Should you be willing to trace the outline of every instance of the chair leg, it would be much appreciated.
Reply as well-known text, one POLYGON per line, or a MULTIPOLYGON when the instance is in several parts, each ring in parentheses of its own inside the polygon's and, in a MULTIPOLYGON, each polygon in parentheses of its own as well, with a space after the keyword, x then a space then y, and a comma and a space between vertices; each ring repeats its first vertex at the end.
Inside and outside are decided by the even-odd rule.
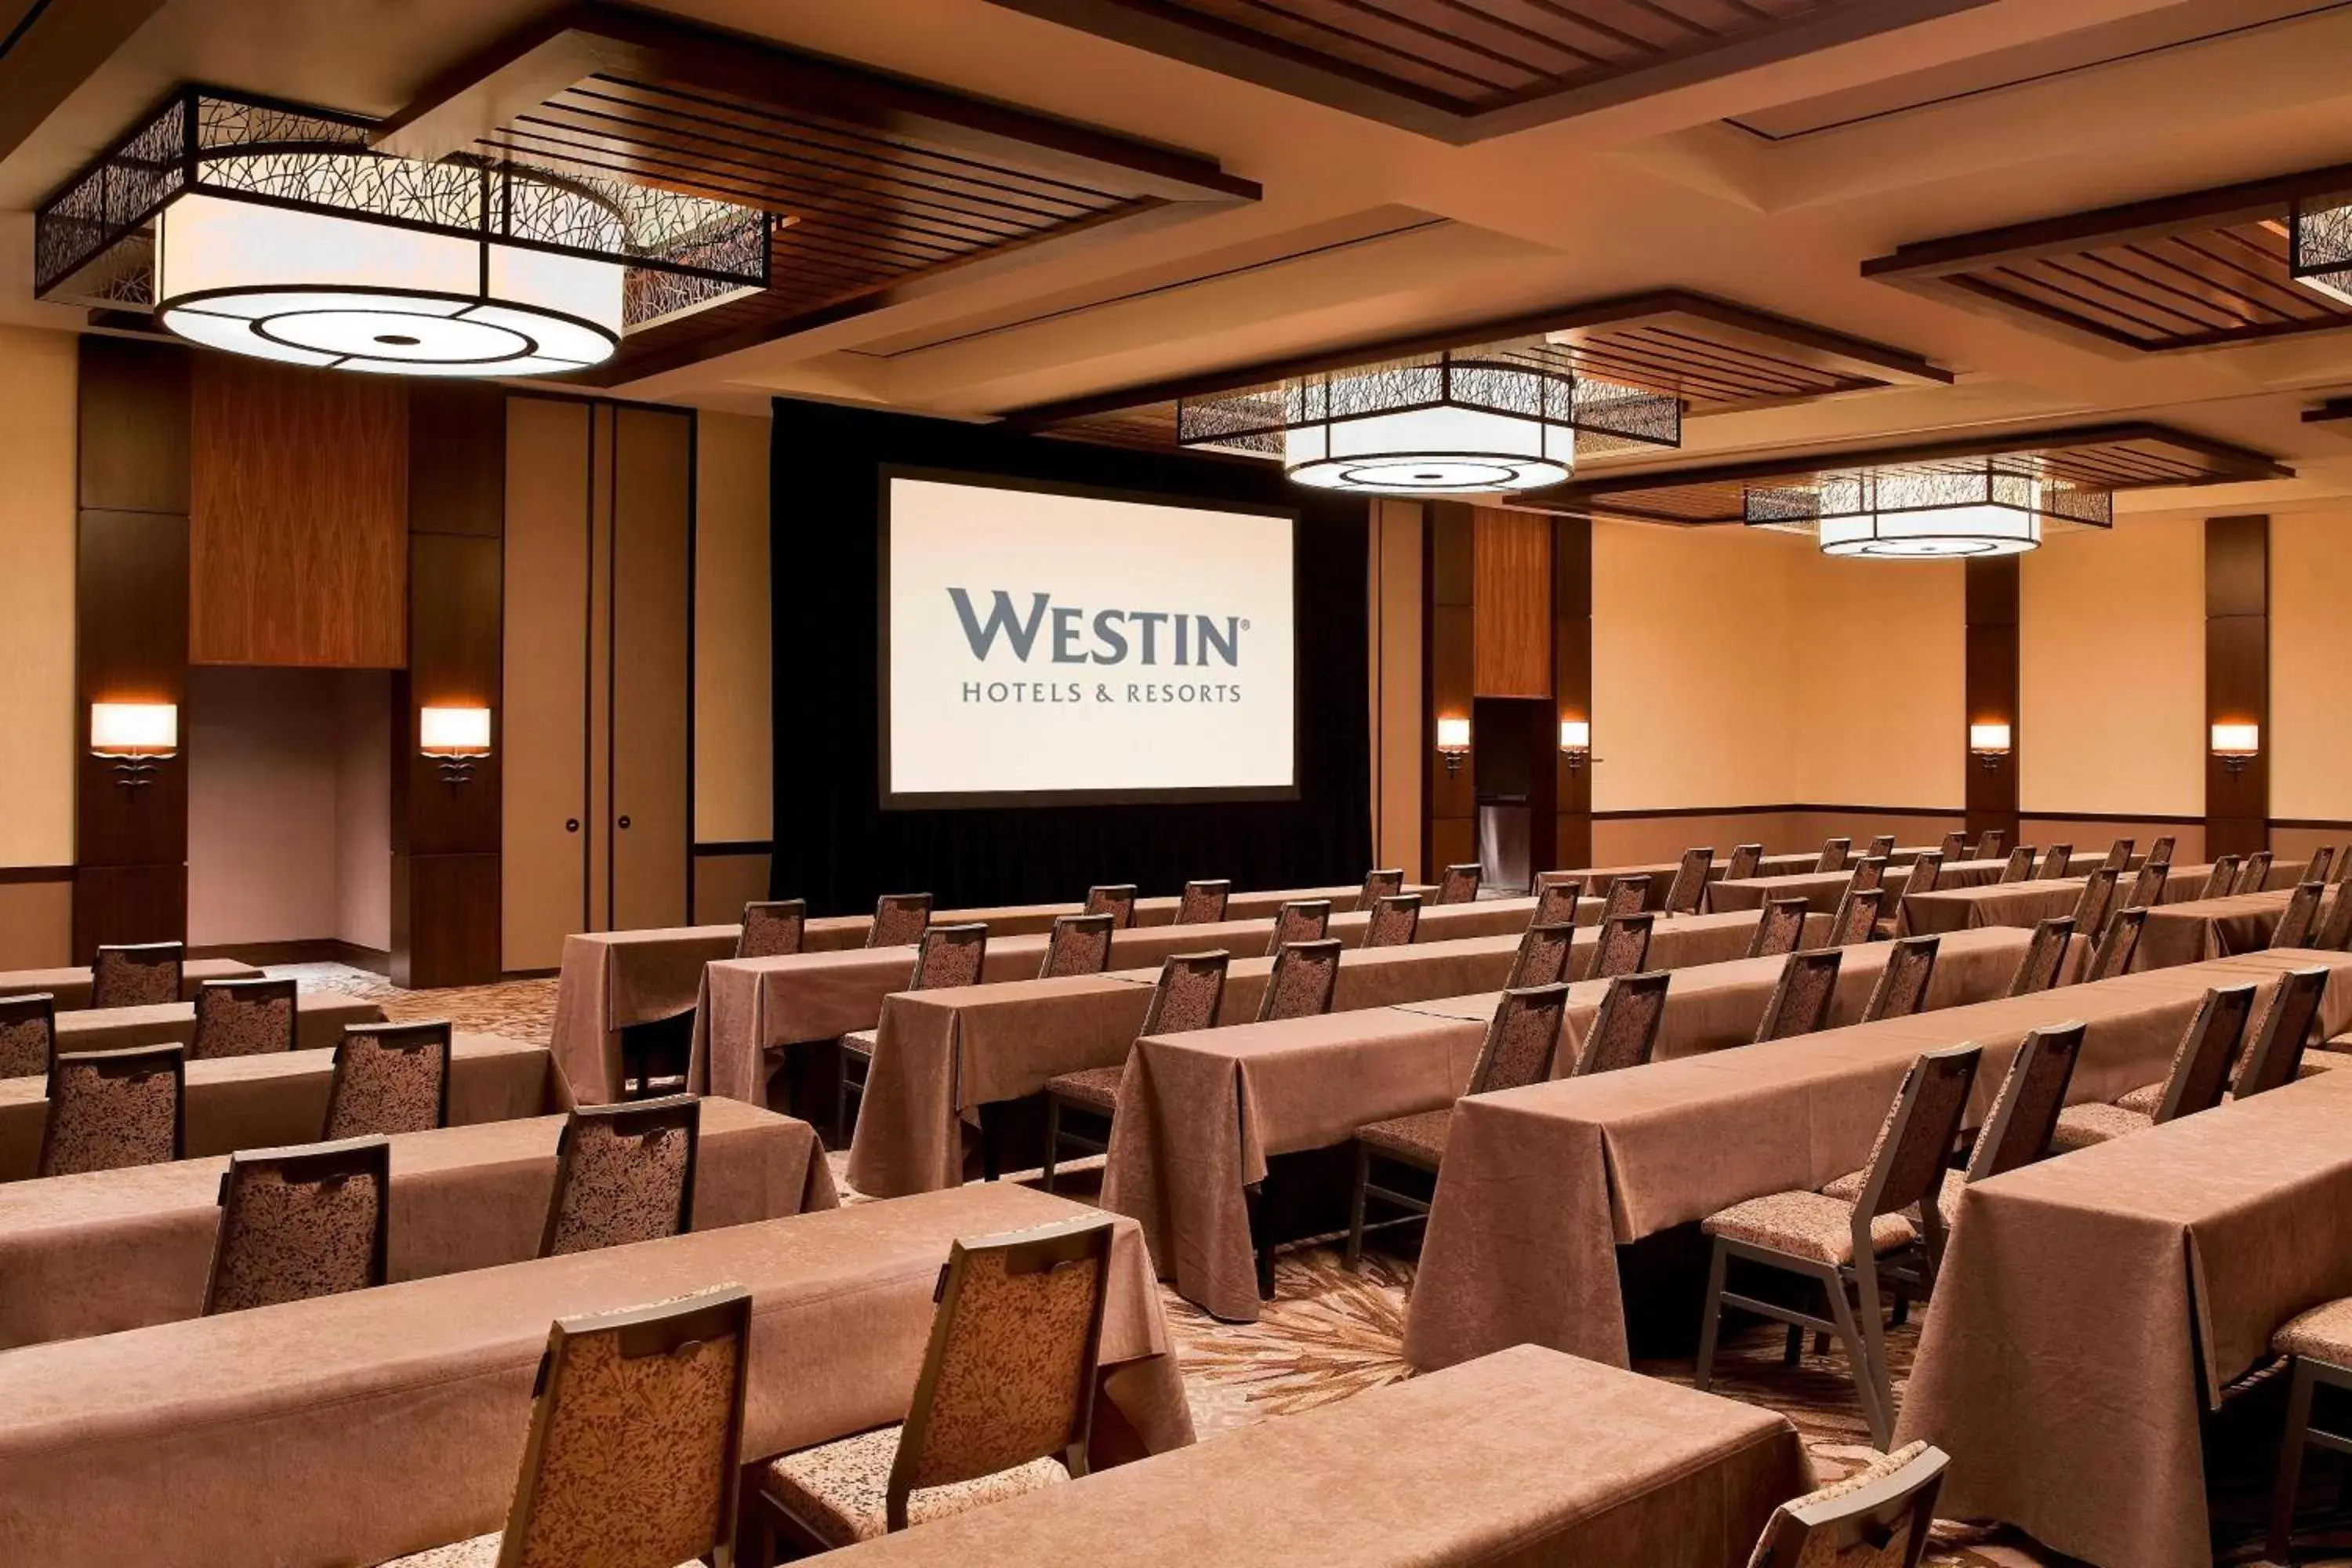
POLYGON ((1262 1300, 1273 1300, 1276 1296, 1274 1246, 1265 1236, 1262 1185, 1254 1184, 1244 1187, 1244 1203, 1253 1249, 1255 1254, 1258 1290, 1262 1300))
POLYGON ((1827 1357, 1832 1347, 1832 1337, 1828 1333, 1817 1332, 1814 1337, 1814 1354, 1818 1357, 1827 1357))
POLYGON ((995 1182, 1000 1179, 1001 1164, 1002 1120, 992 1104, 983 1103, 977 1108, 979 1124, 983 1182, 995 1182))
POLYGON ((2273 1563, 2292 1564, 2291 1547, 2292 1521, 2306 1446, 2314 1385, 2310 1365, 2299 1356, 2294 1363, 2288 1408, 2281 1441, 2265 1554, 2273 1563))
MULTIPOLYGON (((1861 1260, 1855 1270, 1857 1307, 1865 1361, 1856 1371, 1856 1384, 1863 1393, 1875 1445, 1883 1451, 1890 1447, 1894 1421, 1893 1400, 1879 1301, 1875 1258, 1861 1260)), ((1842 1304, 1844 1292, 1842 1282, 1836 1289, 1842 1304)))
POLYGON ((1371 1158, 1369 1146, 1360 1142, 1356 1144, 1356 1159, 1349 1227, 1343 1255, 1343 1266, 1350 1272, 1360 1271, 1366 1216, 1366 1206, 1371 1158))
POLYGON ((1044 1158, 1042 1171, 1042 1190, 1048 1194, 1054 1193, 1060 1139, 1061 1105, 1057 1100, 1049 1093, 1046 1098, 1044 1158))
POLYGON ((1783 1365, 1793 1368, 1801 1363, 1804 1342, 1804 1331, 1801 1325, 1790 1323, 1788 1327, 1783 1359, 1783 1365))
POLYGON ((1706 1300, 1694 1378, 1694 1387, 1701 1393, 1709 1389, 1717 1343, 1723 1296, 1727 1277, 1728 1254, 1724 1242, 1718 1237, 1712 1249, 1706 1300))

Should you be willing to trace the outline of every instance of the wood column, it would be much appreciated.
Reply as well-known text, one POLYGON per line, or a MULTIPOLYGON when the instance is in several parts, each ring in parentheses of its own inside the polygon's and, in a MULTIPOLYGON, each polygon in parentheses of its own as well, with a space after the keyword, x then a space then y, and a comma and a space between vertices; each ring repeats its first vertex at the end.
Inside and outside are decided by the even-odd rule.
MULTIPOLYGON (((2011 749, 2004 756, 1980 756, 1968 751, 1965 793, 1966 827, 1972 837, 1992 829, 2003 832, 2012 847, 2021 840, 2019 773, 2023 738, 2021 722, 2020 612, 2021 557, 2011 556, 1965 563, 1966 623, 1965 705, 1967 724, 2006 723, 2010 729, 2011 749)), ((1965 752, 1970 741, 1965 729, 1958 740, 1965 752)))
POLYGON ((395 676, 392 703, 393 981, 417 988, 490 983, 500 978, 501 723, 500 719, 506 394, 495 385, 420 383, 409 388, 408 648, 406 668, 395 676), (438 763, 419 751, 420 713, 425 706, 483 706, 492 710, 491 751, 462 783, 446 781, 438 763))
POLYGON ((2206 733, 2196 738, 2206 754, 2206 855, 2247 854, 2269 847, 2269 759, 2273 740, 2269 708, 2268 517, 2252 514, 2206 520, 2206 733), (2210 727, 2215 723, 2251 723, 2259 727, 2260 752, 2233 765, 2211 754, 2210 727))
POLYGON ((1424 617, 1423 764, 1426 771, 1422 877, 1433 880, 1444 866, 1477 858, 1475 764, 1467 756, 1450 775, 1435 747, 1438 718, 1471 718, 1475 703, 1475 529, 1473 507, 1458 501, 1437 501, 1427 508, 1423 577, 1427 596, 1424 617))
POLYGON ((189 639, 190 354, 168 344, 92 336, 80 339, 79 388, 79 510, 76 588, 78 816, 72 946, 75 963, 88 963, 99 944, 186 938, 188 813, 186 691, 189 639), (158 761, 141 784, 125 784, 112 763, 90 755, 89 705, 99 701, 165 701, 178 706, 179 755, 158 761))
MULTIPOLYGON (((1552 519, 1551 615, 1554 704, 1557 721, 1591 720, 1592 687, 1592 620, 1591 522, 1585 519, 1552 519)), ((1538 858, 1538 870, 1585 867, 1591 862, 1592 766, 1589 755, 1574 769, 1559 751, 1557 721, 1550 739, 1555 772, 1554 832, 1549 864, 1538 858)))

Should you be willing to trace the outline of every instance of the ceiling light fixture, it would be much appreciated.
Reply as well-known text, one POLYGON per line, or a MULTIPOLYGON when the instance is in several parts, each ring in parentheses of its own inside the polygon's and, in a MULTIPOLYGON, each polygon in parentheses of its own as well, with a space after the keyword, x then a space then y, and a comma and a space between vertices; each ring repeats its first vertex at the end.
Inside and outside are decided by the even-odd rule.
POLYGON ((2030 552, 2042 542, 2045 519, 2099 529, 2112 527, 2112 494, 2052 476, 2029 459, 1987 458, 1946 463, 1822 474, 1808 484, 1747 489, 1744 511, 1748 526, 1813 534, 1822 552, 1831 556, 1910 560, 1986 558, 2030 552))
POLYGON ((2338 200, 2332 205, 2321 204, 2308 208, 2299 200, 2292 211, 2287 231, 2289 242, 2288 271, 2293 279, 2343 304, 2352 304, 2352 206, 2338 200))
POLYGON ((175 335, 231 352, 313 367, 436 376, 526 375, 582 370, 612 356, 625 332, 767 286, 771 217, 763 212, 571 171, 459 155, 431 163, 374 152, 368 121, 186 88, 41 207, 36 226, 37 295, 109 308, 146 307, 175 335))

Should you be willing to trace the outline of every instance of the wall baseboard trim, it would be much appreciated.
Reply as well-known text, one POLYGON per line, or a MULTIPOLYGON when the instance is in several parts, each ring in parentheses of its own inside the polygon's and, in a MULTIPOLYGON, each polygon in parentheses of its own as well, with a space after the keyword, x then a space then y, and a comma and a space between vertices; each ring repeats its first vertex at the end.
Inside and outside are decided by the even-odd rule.
POLYGON ((2071 821, 2122 824, 2154 824, 2177 826, 2202 826, 2208 819, 2204 816, 2158 814, 2072 812, 2042 810, 2021 811, 2021 821, 2071 821))
POLYGON ((1831 804, 1773 804, 1597 811, 1591 814, 1594 821, 1631 821, 1685 817, 1800 814, 1820 814, 1885 816, 1955 817, 1966 816, 1963 807, 1896 806, 1831 804))
POLYGON ((773 840, 724 841, 698 843, 693 846, 693 854, 697 858, 760 855, 772 855, 773 851, 773 840))
POLYGON ((2343 819, 2273 818, 2269 819, 2269 826, 2273 828, 2352 832, 2352 820, 2343 819))
POLYGON ((74 866, 40 866, 0 867, 0 885, 63 883, 71 881, 76 874, 74 866))
POLYGON ((380 975, 390 975, 390 953, 386 951, 369 948, 338 939, 319 938, 268 942, 225 943, 189 947, 186 956, 191 959, 231 959, 258 966, 329 963, 343 964, 380 975))
POLYGON ((557 977, 561 970, 554 968, 540 969, 502 971, 499 982, 543 979, 557 977))

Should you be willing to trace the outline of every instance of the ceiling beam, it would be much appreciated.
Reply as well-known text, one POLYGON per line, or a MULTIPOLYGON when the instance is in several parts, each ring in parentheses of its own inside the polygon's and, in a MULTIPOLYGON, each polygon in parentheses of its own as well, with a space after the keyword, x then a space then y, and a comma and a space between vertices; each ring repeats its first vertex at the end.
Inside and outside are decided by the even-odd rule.
POLYGON ((0 159, 9 156, 160 8, 161 0, 0 0, 0 159))

